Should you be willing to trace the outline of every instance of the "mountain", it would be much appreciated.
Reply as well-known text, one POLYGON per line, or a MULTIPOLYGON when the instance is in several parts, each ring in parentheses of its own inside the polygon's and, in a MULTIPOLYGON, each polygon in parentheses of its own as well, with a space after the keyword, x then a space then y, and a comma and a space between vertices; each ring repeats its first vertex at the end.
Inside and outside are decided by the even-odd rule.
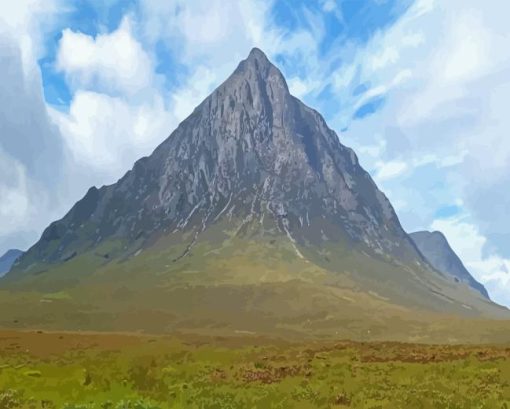
POLYGON ((15 249, 9 249, 4 255, 0 257, 0 277, 7 273, 11 268, 11 267, 14 263, 23 253, 23 251, 15 249))
MULTIPOLYGON (((259 49, 253 49, 228 79, 210 94, 149 157, 141 158, 116 184, 90 189, 61 220, 53 222, 0 283, 0 299, 5 307, 0 313, 0 325, 44 326, 50 328, 167 331, 249 332, 317 336, 340 335, 351 338, 367 337, 428 339, 440 331, 434 314, 452 314, 459 317, 507 317, 507 310, 472 292, 464 282, 456 282, 431 267, 401 226, 391 204, 360 165, 354 152, 342 144, 337 134, 328 127, 321 115, 291 95, 281 73, 259 49), (434 327, 428 334, 422 325, 434 327)), ((443 328, 447 333, 454 326, 450 323, 443 328)))
POLYGON ((125 239, 136 251, 164 232, 192 231, 198 235, 220 219, 238 220, 241 224, 264 217, 263 230, 273 229, 285 234, 294 242, 319 244, 340 237, 365 244, 370 250, 420 262, 421 257, 401 227, 390 203, 359 164, 353 151, 343 146, 319 114, 291 96, 281 73, 260 50, 254 49, 246 60, 241 63, 230 78, 201 103, 195 110, 150 157, 143 158, 116 184, 99 189, 91 188, 83 199, 61 220, 50 225, 44 232, 39 242, 27 253, 26 260, 34 256, 38 261, 61 262, 111 237, 125 239))
POLYGON ((465 267, 460 259, 450 246, 446 238, 441 232, 437 231, 432 232, 426 231, 420 231, 409 234, 419 250, 434 268, 445 274, 449 274, 456 279, 467 284, 488 299, 490 298, 485 287, 474 278, 465 267))

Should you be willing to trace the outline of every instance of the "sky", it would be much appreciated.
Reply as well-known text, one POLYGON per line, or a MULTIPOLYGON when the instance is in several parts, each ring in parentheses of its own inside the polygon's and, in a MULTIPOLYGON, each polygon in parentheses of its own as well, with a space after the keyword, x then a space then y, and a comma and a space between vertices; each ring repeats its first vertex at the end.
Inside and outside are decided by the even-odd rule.
POLYGON ((61 218, 90 187, 113 183, 121 177, 139 157, 150 154, 206 95, 221 83, 256 45, 283 71, 292 93, 321 112, 344 144, 353 148, 359 156, 360 162, 390 199, 406 231, 441 230, 472 274, 485 285, 494 301, 510 306, 510 193, 510 116, 508 112, 510 89, 510 31, 510 3, 497 0, 210 0, 64 0, 0 0, 0 254, 10 248, 28 249, 51 221, 61 218))

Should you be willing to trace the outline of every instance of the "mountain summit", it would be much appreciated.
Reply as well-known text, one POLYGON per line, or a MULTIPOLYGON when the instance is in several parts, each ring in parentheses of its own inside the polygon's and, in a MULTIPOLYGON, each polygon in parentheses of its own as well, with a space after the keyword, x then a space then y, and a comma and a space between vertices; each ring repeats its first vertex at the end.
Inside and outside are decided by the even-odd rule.
MULTIPOLYGON (((98 318, 74 317, 91 325, 111 327, 111 315, 127 317, 120 330, 134 325, 133 310, 154 317, 154 329, 241 325, 256 328, 304 331, 305 322, 314 322, 324 331, 338 331, 343 324, 359 328, 352 319, 357 313, 370 323, 377 309, 397 316, 413 310, 455 313, 461 315, 501 315, 507 312, 470 292, 464 283, 455 281, 431 267, 402 228, 389 201, 359 164, 355 152, 341 144, 338 135, 328 127, 321 115, 291 95, 282 74, 259 49, 253 49, 228 79, 210 94, 149 157, 142 158, 115 184, 92 189, 61 219, 51 224, 6 277, 4 284, 20 290, 73 293, 65 303, 93 309, 98 318)), ((150 321, 144 318, 139 325, 148 330, 150 321)))

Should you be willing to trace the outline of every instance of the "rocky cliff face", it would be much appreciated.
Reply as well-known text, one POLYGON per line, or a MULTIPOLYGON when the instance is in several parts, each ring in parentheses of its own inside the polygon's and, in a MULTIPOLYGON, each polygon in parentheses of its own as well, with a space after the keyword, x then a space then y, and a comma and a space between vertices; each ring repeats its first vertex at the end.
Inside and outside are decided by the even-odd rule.
POLYGON ((424 231, 420 231, 409 234, 419 250, 425 257, 433 267, 439 271, 467 284, 488 299, 490 298, 485 287, 474 278, 465 267, 460 259, 450 246, 445 236, 440 232, 436 231, 432 232, 424 231))
POLYGON ((270 63, 261 50, 253 49, 247 59, 241 62, 233 74, 196 108, 192 114, 148 157, 140 159, 128 173, 114 185, 90 189, 62 220, 53 223, 44 232, 39 242, 31 248, 26 260, 52 262, 66 260, 108 238, 122 238, 139 247, 148 245, 153 237, 188 230, 195 232, 194 239, 212 224, 224 218, 242 223, 259 219, 261 230, 274 228, 301 245, 319 245, 323 241, 343 239, 362 245, 372 252, 389 255, 393 258, 421 262, 422 258, 401 226, 390 203, 359 164, 354 152, 341 144, 338 137, 326 124, 321 115, 292 96, 280 71, 270 63))

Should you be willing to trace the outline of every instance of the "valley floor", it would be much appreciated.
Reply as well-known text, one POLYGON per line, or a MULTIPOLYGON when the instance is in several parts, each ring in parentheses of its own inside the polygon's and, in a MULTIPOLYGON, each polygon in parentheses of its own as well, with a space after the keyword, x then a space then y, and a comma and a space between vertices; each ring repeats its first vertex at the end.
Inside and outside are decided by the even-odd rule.
POLYGON ((236 338, 204 337, 181 335, 173 337, 139 335, 2 330, 0 334, 0 408, 90 408, 133 409, 156 408, 467 408, 510 408, 510 346, 476 346, 428 345, 393 343, 361 343, 346 341, 297 343, 246 336, 236 338))

